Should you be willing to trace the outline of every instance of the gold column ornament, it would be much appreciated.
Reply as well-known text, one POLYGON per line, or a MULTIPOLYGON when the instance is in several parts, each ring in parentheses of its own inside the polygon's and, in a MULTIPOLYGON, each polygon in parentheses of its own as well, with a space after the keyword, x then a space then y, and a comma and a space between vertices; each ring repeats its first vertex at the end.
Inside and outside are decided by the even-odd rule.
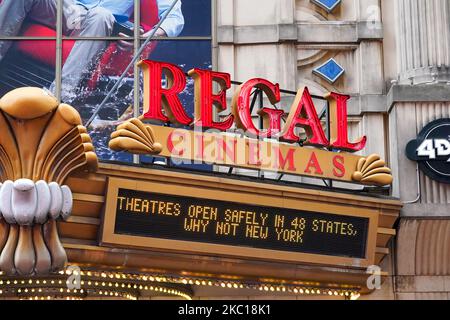
POLYGON ((67 256, 59 239, 56 220, 61 218, 66 219, 70 216, 73 202, 71 189, 63 184, 67 177, 76 170, 86 170, 95 171, 99 163, 90 138, 77 111, 69 105, 61 104, 47 91, 37 88, 28 87, 13 90, 0 98, 0 181, 4 182, 0 186, 0 270, 9 275, 43 275, 63 269, 67 261, 67 256))

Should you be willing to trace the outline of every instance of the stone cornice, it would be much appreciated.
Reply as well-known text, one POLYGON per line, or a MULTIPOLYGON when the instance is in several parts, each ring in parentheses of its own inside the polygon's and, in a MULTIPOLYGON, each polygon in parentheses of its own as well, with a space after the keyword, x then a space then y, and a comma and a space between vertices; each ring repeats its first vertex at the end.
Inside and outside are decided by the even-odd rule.
POLYGON ((432 83, 434 84, 410 85, 396 85, 392 86, 387 96, 387 109, 389 113, 395 103, 422 102, 450 102, 450 85, 445 83, 432 83))
POLYGON ((293 42, 300 43, 358 43, 364 40, 377 40, 381 41, 383 38, 383 30, 382 25, 373 25, 363 20, 358 22, 304 22, 289 24, 279 24, 261 25, 243 26, 223 25, 218 27, 217 38, 219 44, 251 44, 293 42))

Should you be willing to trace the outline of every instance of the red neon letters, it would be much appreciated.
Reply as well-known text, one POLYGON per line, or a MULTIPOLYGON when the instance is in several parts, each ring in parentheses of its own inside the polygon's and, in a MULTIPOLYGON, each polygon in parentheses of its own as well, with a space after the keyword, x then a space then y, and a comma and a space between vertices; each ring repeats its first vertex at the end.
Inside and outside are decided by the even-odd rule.
MULTIPOLYGON (((198 69, 194 69, 188 72, 195 82, 195 120, 188 116, 178 96, 186 88, 186 78, 181 68, 168 63, 145 60, 140 63, 144 73, 144 118, 166 122, 170 122, 186 126, 191 125, 204 128, 225 131, 231 128, 234 123, 249 136, 263 138, 279 138, 288 142, 299 142, 300 138, 296 132, 297 127, 303 128, 306 133, 306 140, 303 144, 324 147, 328 147, 353 152, 362 150, 366 144, 366 136, 362 137, 357 143, 348 142, 347 103, 349 96, 331 93, 326 96, 330 107, 331 142, 327 139, 310 94, 307 88, 299 90, 283 129, 281 124, 284 114, 282 110, 265 107, 258 112, 264 121, 264 130, 259 130, 254 124, 250 109, 252 91, 257 88, 263 91, 273 106, 280 101, 280 89, 278 84, 274 84, 267 80, 258 78, 252 79, 241 85, 233 98, 232 107, 232 113, 220 122, 214 120, 213 105, 220 111, 225 111, 227 107, 226 92, 231 87, 230 74, 198 69), (215 82, 220 88, 219 93, 214 93, 213 88, 215 82), (167 84, 163 87, 163 75, 167 84)), ((337 175, 343 174, 340 159, 336 157, 335 162, 337 175)), ((317 165, 315 159, 311 159, 308 170, 314 169, 318 172, 322 171, 317 165)))

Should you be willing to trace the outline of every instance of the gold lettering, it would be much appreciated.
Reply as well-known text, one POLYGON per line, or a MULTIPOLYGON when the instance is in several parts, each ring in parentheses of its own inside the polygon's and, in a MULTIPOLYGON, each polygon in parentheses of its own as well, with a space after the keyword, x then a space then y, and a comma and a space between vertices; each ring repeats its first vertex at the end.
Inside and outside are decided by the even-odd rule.
POLYGON ((119 210, 122 210, 123 202, 123 200, 127 199, 124 197, 119 197, 117 198, 119 201, 119 210))
POLYGON ((158 214, 164 214, 164 211, 166 207, 166 203, 164 202, 159 202, 158 209, 158 214))
POLYGON ((133 209, 134 199, 132 198, 127 198, 126 201, 126 210, 128 211, 132 211, 133 209))
POLYGON ((146 212, 148 215, 149 211, 149 206, 150 204, 148 200, 143 200, 142 203, 142 212, 146 212))

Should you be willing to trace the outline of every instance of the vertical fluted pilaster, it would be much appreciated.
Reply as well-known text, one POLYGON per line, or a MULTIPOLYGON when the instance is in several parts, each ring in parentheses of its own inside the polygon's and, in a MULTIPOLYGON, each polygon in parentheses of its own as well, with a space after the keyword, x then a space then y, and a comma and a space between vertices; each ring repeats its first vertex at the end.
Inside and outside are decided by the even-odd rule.
POLYGON ((397 32, 398 30, 397 42, 399 58, 399 77, 401 83, 411 83, 415 84, 420 83, 438 81, 450 82, 450 2, 447 0, 397 0, 397 32))

